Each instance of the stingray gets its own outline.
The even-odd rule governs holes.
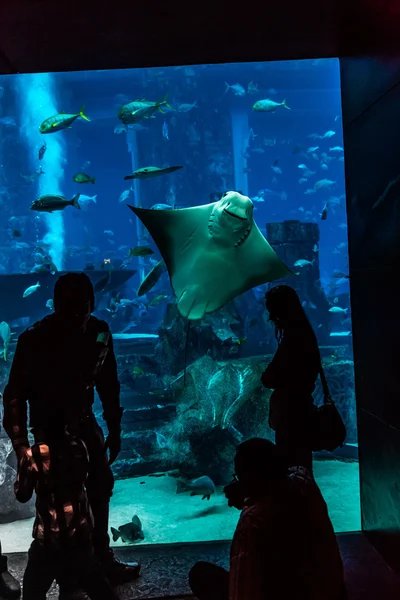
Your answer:
[[[235,297],[256,286],[279,279],[293,273],[283,263],[262,234],[253,218],[253,203],[249,198],[235,191],[225,193],[219,201],[208,204],[190,208],[155,211],[128,206],[140,219],[149,232],[157,246],[165,262],[173,290],[177,298],[179,313],[190,320],[199,320],[207,313],[211,313],[219,309]]]

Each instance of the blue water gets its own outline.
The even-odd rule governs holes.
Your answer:
[[[129,249],[142,244],[153,249],[154,255],[129,260],[127,268],[137,272],[113,292],[101,291],[96,298],[96,315],[107,320],[116,336],[116,349],[125,355],[119,344],[126,343],[126,334],[135,334],[144,344],[155,338],[173,297],[166,272],[146,298],[135,297],[141,280],[160,258],[159,250],[126,204],[147,208],[159,203],[181,208],[210,203],[229,190],[238,190],[254,200],[254,219],[265,236],[267,223],[291,220],[318,224],[320,232],[319,253],[320,283],[331,305],[349,309],[347,237],[339,63],[337,59],[255,63],[5,76],[0,78],[0,275],[33,273],[50,258],[57,271],[87,269],[89,276],[94,271],[118,270],[128,256]],[[15,333],[50,311],[46,305],[58,274],[53,271],[35,276],[29,286],[40,280],[42,290],[26,299],[26,303],[7,307],[11,329]],[[155,101],[166,98],[170,106],[141,121],[140,126],[116,132],[122,125],[117,116],[120,106],[136,99]],[[90,198],[81,200],[82,210],[70,207],[50,215],[29,210],[33,200],[44,194],[60,194],[71,200],[78,192]],[[162,382],[154,380],[151,364],[139,363],[143,372],[123,369],[119,361],[121,382],[133,392],[162,387]],[[78,117],[70,128],[43,136],[39,131],[40,123],[58,112],[77,113],[83,106],[90,123]],[[351,321],[334,314],[332,347],[338,344],[348,349],[337,356],[351,360]],[[156,179],[123,181],[133,170],[149,166],[163,167],[176,165],[184,168]],[[280,103],[285,100],[290,110],[280,106],[273,112],[255,112],[252,105],[265,98]],[[80,170],[97,179],[95,184],[77,184],[72,177]],[[256,340],[246,356],[264,353],[262,343]],[[160,453],[159,440],[176,443],[159,435],[152,440],[153,451]],[[127,302],[113,312],[116,293]],[[143,404],[143,395],[128,406],[132,410]],[[352,442],[356,442],[354,397],[352,401],[354,428]],[[48,145],[41,161],[37,155],[44,142]],[[262,304],[264,289],[253,292]],[[119,196],[129,190],[129,196],[122,203]],[[332,182],[318,189],[322,179]],[[140,474],[150,473],[150,467],[144,466]],[[327,206],[327,219],[320,217]],[[41,168],[45,174],[34,176]],[[152,378],[152,383],[139,384]]]
[[[0,173],[0,187],[8,191],[2,195],[5,219],[11,211],[34,222],[38,240],[47,233],[57,268],[84,268],[86,260],[100,260],[120,246],[135,245],[135,225],[127,208],[118,202],[119,195],[131,186],[122,177],[132,171],[132,156],[128,151],[127,134],[114,135],[119,104],[138,98],[156,100],[168,94],[168,101],[174,109],[184,102],[198,105],[187,113],[171,111],[140,122],[147,130],[136,132],[137,152],[134,158],[138,166],[184,165],[184,169],[178,173],[139,184],[140,194],[135,200],[144,207],[166,202],[171,190],[178,206],[192,206],[208,202],[210,193],[238,189],[243,180],[242,172],[234,172],[233,160],[235,120],[244,119],[248,124],[240,132],[243,139],[252,130],[257,137],[250,136],[248,156],[240,166],[248,169],[246,191],[250,197],[257,197],[259,190],[269,189],[264,203],[255,203],[255,220],[265,233],[265,222],[292,219],[318,222],[321,229],[320,259],[323,284],[327,285],[334,270],[347,272],[347,234],[345,226],[344,163],[339,159],[344,154],[328,152],[331,146],[343,146],[341,114],[339,67],[337,59],[331,60],[196,66],[190,67],[8,76],[2,78],[1,115],[14,117],[16,128],[0,124],[3,169]],[[31,214],[28,207],[38,195],[49,192],[62,194],[69,198],[79,192],[89,195],[97,194],[97,205],[90,203],[88,211],[79,212],[70,208],[48,218]],[[41,121],[58,111],[77,112],[83,103],[91,124],[79,119],[69,129],[49,135],[40,135],[39,128]],[[253,103],[265,97],[280,102],[285,98],[291,110],[279,108],[273,113],[252,112]],[[95,256],[69,257],[66,248],[75,245],[95,246],[101,251]],[[307,195],[303,193],[323,177],[336,182],[335,187]],[[96,179],[96,184],[78,185],[71,178],[82,167]],[[33,174],[41,165],[45,173],[36,183],[26,185],[20,174]],[[305,164],[316,174],[300,185],[301,163]],[[326,222],[321,222],[319,215],[328,199],[334,197]],[[225,92],[225,80],[231,85],[239,83],[247,92],[239,97],[232,88]],[[3,266],[6,272],[23,272],[11,257]],[[319,146],[315,159],[295,149]],[[321,135],[330,130],[335,131],[335,136],[324,140],[308,138],[313,134]],[[44,140],[49,145],[41,163],[37,158],[38,151]],[[322,169],[321,152],[328,153],[327,171]],[[111,244],[104,230],[113,230],[115,245]],[[32,245],[37,241],[31,233],[22,240]],[[247,91],[251,81],[258,90],[250,95]],[[271,167],[276,163],[283,174],[274,173]],[[168,129],[168,141],[163,135],[164,122]],[[9,247],[13,247],[12,241],[3,239]]]

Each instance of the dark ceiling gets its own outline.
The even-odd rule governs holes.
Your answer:
[[[103,0],[58,2],[53,0],[2,0],[0,8],[0,72],[4,73],[123,68],[128,67],[264,60],[281,60],[293,58],[320,58],[332,56],[364,55],[380,52],[396,54],[398,49],[400,2],[393,0],[268,0],[195,1],[123,0],[117,1]]]

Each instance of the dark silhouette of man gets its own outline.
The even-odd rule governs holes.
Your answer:
[[[27,423],[27,407],[29,403],[29,424],[37,444],[46,444],[48,439],[54,437],[54,431],[67,429],[70,433],[79,437],[86,445],[89,456],[89,471],[86,484],[87,492],[94,519],[93,544],[95,553],[102,565],[103,571],[112,584],[119,584],[136,578],[140,570],[140,564],[127,565],[118,561],[111,550],[108,532],[109,504],[114,484],[114,478],[110,466],[116,459],[121,449],[121,421],[123,410],[120,406],[120,388],[112,339],[107,323],[92,316],[94,309],[94,290],[89,277],[84,273],[67,273],[59,278],[54,287],[54,313],[42,319],[20,335],[4,395],[4,412],[3,425],[13,444],[19,465],[29,446]],[[106,441],[92,411],[95,386],[102,404],[104,417],[108,430]]]

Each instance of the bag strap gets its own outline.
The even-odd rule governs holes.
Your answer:
[[[323,390],[324,400],[324,404],[331,403],[333,403],[332,397],[331,397],[330,393],[325,374],[322,365],[321,355],[320,357],[320,363],[319,372],[322,386]]]

